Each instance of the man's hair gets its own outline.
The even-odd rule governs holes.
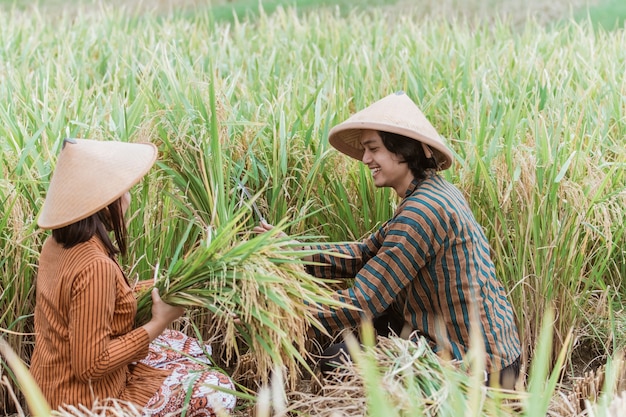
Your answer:
[[[78,244],[90,240],[94,235],[98,236],[105,246],[110,257],[120,253],[125,256],[127,249],[127,231],[121,204],[121,197],[94,214],[86,218],[61,228],[52,230],[52,235],[56,241],[63,245],[64,248],[70,248]],[[115,236],[117,247],[114,245],[109,236],[109,231],[113,231]]]
[[[437,170],[437,162],[434,157],[428,158],[425,155],[422,144],[420,141],[401,135],[389,132],[379,131],[379,134],[386,149],[393,153],[398,155],[402,158],[402,162],[407,163],[414,177],[420,182],[426,179],[428,171]]]

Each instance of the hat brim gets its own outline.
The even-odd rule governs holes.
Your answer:
[[[364,149],[360,143],[363,130],[372,130],[392,133],[397,134],[417,140],[427,145],[433,152],[437,161],[440,170],[448,169],[452,165],[453,157],[452,153],[441,141],[421,134],[410,129],[404,128],[400,126],[379,122],[362,122],[345,122],[332,128],[329,134],[329,143],[339,151],[357,160],[362,160]]]
[[[453,155],[437,132],[414,102],[402,91],[389,95],[353,115],[345,121],[332,128],[329,133],[329,143],[341,152],[355,159],[362,160],[364,152],[360,139],[364,130],[372,130],[392,133],[404,136],[420,142],[431,150],[436,160],[438,169],[442,170],[451,167],[453,160]]]
[[[64,145],[52,176],[46,197],[37,222],[42,229],[58,229],[88,217],[112,203],[142,179],[156,161],[158,153],[156,146],[150,143],[135,143],[73,139]]]

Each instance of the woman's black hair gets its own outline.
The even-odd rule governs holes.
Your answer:
[[[105,246],[110,257],[112,257],[119,253],[125,256],[127,249],[127,231],[120,197],[109,205],[98,212],[86,218],[61,228],[52,230],[52,235],[56,241],[63,245],[64,248],[70,248],[78,244],[90,240],[94,235],[98,236]],[[115,236],[117,247],[114,245],[109,236],[109,231],[113,231]]]
[[[427,178],[428,172],[437,169],[437,160],[433,157],[427,158],[423,149],[422,143],[417,140],[401,135],[389,132],[379,131],[379,134],[386,149],[393,153],[398,155],[402,158],[402,162],[407,163],[414,177],[420,182]]]

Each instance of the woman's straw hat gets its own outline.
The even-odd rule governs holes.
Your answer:
[[[392,94],[376,102],[353,115],[342,123],[332,128],[329,134],[329,143],[341,152],[355,159],[362,160],[364,150],[360,143],[361,134],[363,130],[374,130],[399,134],[420,141],[423,145],[427,156],[432,152],[438,164],[438,169],[444,170],[451,166],[453,159],[453,154],[440,137],[436,130],[426,118],[417,106],[404,92],[400,91]]]
[[[150,143],[133,143],[79,139],[65,139],[48,190],[37,224],[44,229],[58,229],[86,218],[97,212],[119,198],[142,178],[153,165],[157,157],[157,147]]]

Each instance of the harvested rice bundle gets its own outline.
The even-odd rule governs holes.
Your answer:
[[[425,339],[421,338],[416,342],[395,337],[378,337],[376,346],[363,346],[355,361],[346,362],[336,368],[330,378],[326,379],[314,392],[296,392],[292,394],[289,410],[299,415],[312,415],[320,417],[338,417],[342,416],[363,417],[374,415],[384,415],[388,417],[419,416],[455,416],[462,415],[507,416],[519,415],[519,398],[522,394],[493,390],[476,382],[474,376],[460,369],[459,363],[442,359],[433,352]],[[476,410],[475,414],[468,410]]]
[[[300,375],[299,364],[307,368],[305,343],[307,339],[307,330],[311,325],[322,328],[307,304],[322,304],[339,305],[330,296],[329,281],[314,277],[306,273],[294,249],[286,242],[276,237],[277,232],[253,236],[248,240],[242,239],[235,229],[239,219],[233,218],[231,227],[225,227],[218,233],[203,241],[171,264],[168,270],[157,276],[155,283],[163,300],[170,304],[191,308],[199,308],[209,310],[222,324],[216,327],[225,329],[224,343],[228,361],[234,355],[244,354],[237,343],[238,338],[244,340],[249,352],[254,356],[260,380],[266,381],[270,372],[276,365],[284,365],[293,385]],[[138,295],[137,323],[144,323],[149,319],[151,310],[150,289],[143,289]],[[301,257],[304,252],[297,251]]]

